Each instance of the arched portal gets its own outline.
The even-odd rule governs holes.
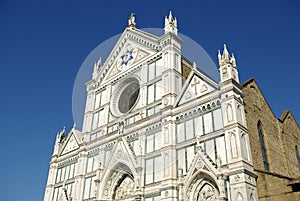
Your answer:
[[[134,180],[132,176],[133,175],[125,174],[124,174],[123,178],[120,179],[115,188],[113,192],[113,197],[112,195],[113,200],[134,200],[134,191],[135,187]]]
[[[109,170],[103,180],[103,188],[100,188],[101,199],[103,199],[113,201],[134,201],[135,187],[135,182],[134,175],[129,167],[123,163],[117,163],[113,168]]]
[[[215,201],[219,200],[219,191],[217,186],[213,179],[209,177],[210,176],[202,173],[201,173],[194,177],[194,178],[187,189],[186,196],[186,201]]]

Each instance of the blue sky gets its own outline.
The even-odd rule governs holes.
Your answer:
[[[46,183],[50,158],[52,153],[56,133],[66,125],[68,131],[73,126],[72,107],[72,92],[75,79],[80,66],[91,51],[107,39],[122,32],[126,26],[128,17],[131,12],[136,12],[137,28],[163,28],[164,17],[171,9],[178,20],[179,31],[201,45],[217,64],[217,50],[223,48],[223,43],[227,44],[229,51],[235,53],[239,70],[241,83],[250,78],[255,78],[277,117],[286,109],[290,109],[296,119],[300,121],[299,75],[300,15],[299,9],[300,5],[296,0],[278,1],[210,1],[206,0],[196,1],[141,1],[90,1],[15,1],[1,0],[0,5],[0,87],[1,91],[0,110],[1,139],[0,143],[1,169],[1,200],[21,200],[25,201],[42,200]]]

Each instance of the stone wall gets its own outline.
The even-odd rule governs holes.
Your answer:
[[[247,125],[249,132],[251,150],[254,168],[258,176],[257,184],[259,200],[278,200],[282,201],[287,200],[298,200],[300,194],[292,191],[291,187],[287,186],[288,182],[300,175],[299,168],[296,156],[295,147],[297,145],[299,150],[300,140],[300,132],[299,127],[292,115],[290,111],[285,111],[279,120],[277,119],[268,104],[255,80],[251,79],[242,84],[243,88]],[[269,162],[269,171],[266,171],[264,167],[260,142],[257,127],[259,120],[261,124],[264,136],[268,162]]]
[[[292,192],[292,188],[289,186],[287,186],[288,182],[290,182],[290,179],[283,177],[279,176],[281,175],[268,174],[264,172],[256,171],[257,176],[258,174],[257,185],[259,201],[299,201],[300,199],[300,192]]]

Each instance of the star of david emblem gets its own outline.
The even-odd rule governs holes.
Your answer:
[[[126,50],[126,53],[125,54],[121,56],[122,61],[121,65],[123,65],[123,64],[127,66],[128,62],[133,59],[133,58],[132,54],[133,50]]]

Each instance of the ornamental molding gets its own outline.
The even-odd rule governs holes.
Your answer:
[[[197,116],[197,115],[206,113],[210,111],[212,111],[216,109],[221,108],[221,101],[218,97],[218,99],[213,100],[200,105],[198,107],[194,107],[191,106],[187,107],[179,107],[178,110],[181,111],[186,109],[187,110],[178,114],[174,117],[176,121],[181,121],[181,120],[189,118],[193,116]],[[189,107],[193,107],[192,108],[193,109],[188,109]]]
[[[71,157],[64,160],[58,163],[57,166],[59,168],[63,166],[69,165],[77,162],[79,157],[77,156],[73,156],[75,157]]]

